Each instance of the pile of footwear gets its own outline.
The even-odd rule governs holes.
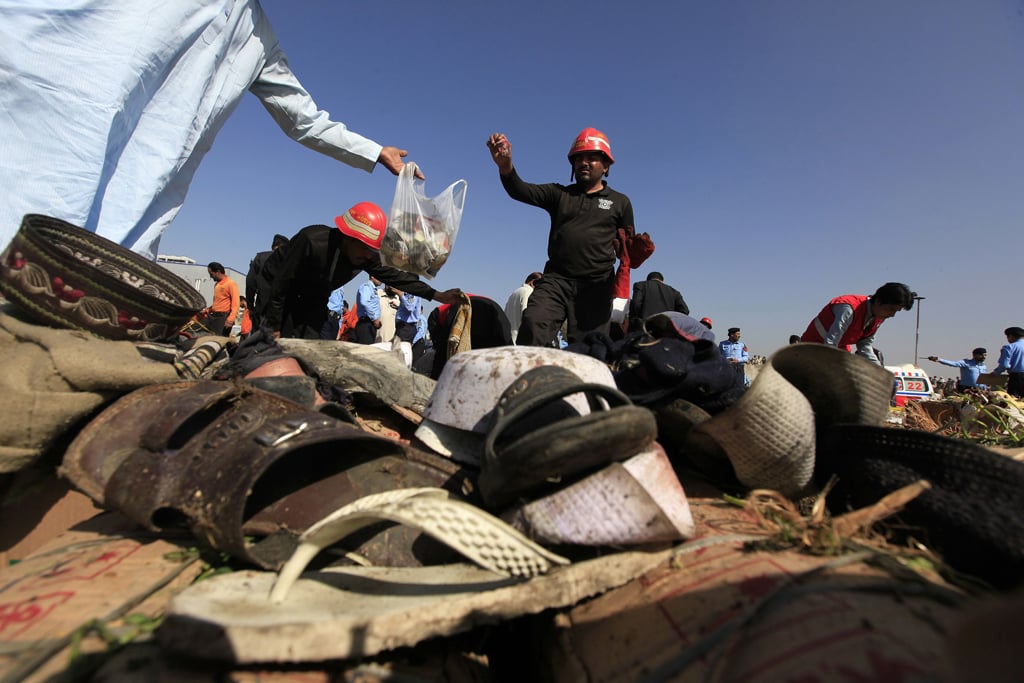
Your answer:
[[[368,662],[401,670],[409,648],[467,648],[487,660],[493,681],[511,677],[607,680],[682,680],[710,674],[759,679],[824,677],[843,670],[886,680],[941,679],[958,666],[943,654],[961,611],[976,595],[950,578],[969,575],[995,593],[1013,591],[1024,574],[1024,464],[968,442],[885,426],[891,383],[889,373],[856,356],[818,345],[788,345],[766,360],[748,389],[718,362],[714,344],[687,331],[686,321],[665,317],[621,357],[515,346],[462,351],[450,358],[423,406],[422,383],[387,351],[353,353],[346,362],[320,367],[295,349],[254,335],[246,348],[212,352],[199,376],[184,378],[176,355],[159,379],[108,391],[45,446],[63,449],[58,473],[101,506],[166,539],[179,537],[228,557],[233,570],[191,585],[171,598],[157,636],[158,660],[184,654],[215,667],[300,665],[315,670],[354,671]],[[836,531],[829,518],[865,509],[859,536],[833,538],[829,557],[808,539]],[[900,515],[885,543],[867,530],[894,512]],[[385,398],[353,381],[355,375],[393,387]],[[530,625],[500,647],[483,635]],[[770,514],[753,504],[767,491],[783,502]],[[908,545],[929,561],[926,570],[902,560]],[[529,662],[519,661],[508,649],[542,653]],[[58,373],[70,356],[64,351],[50,357]]]

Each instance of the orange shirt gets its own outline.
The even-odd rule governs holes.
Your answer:
[[[225,276],[215,284],[214,289],[213,301],[211,309],[214,313],[228,312],[227,325],[233,325],[237,316],[239,305],[239,289],[237,284],[229,277]]]
[[[242,316],[240,324],[240,334],[245,335],[251,333],[252,324],[251,319],[249,314],[248,305],[242,310]]]

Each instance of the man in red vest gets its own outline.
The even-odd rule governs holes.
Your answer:
[[[840,348],[856,347],[855,352],[876,364],[881,364],[873,349],[874,336],[884,320],[893,317],[899,310],[911,310],[916,294],[903,283],[885,283],[871,296],[850,294],[837,297],[831,300],[810,323],[800,339],[804,342],[822,343]]]

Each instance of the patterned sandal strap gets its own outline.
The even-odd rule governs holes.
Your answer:
[[[323,549],[360,529],[383,519],[415,527],[461,553],[485,569],[510,577],[528,578],[547,572],[552,566],[569,564],[569,560],[543,548],[498,518],[473,505],[450,497],[446,490],[434,488],[411,488],[369,495],[343,507],[309,528],[299,539],[299,546],[281,570],[270,595],[271,602],[281,603],[286,597],[290,589],[312,559]]]

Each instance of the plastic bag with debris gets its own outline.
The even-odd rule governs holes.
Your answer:
[[[463,212],[467,183],[464,179],[456,181],[435,197],[427,197],[424,191],[425,182],[415,178],[416,164],[408,162],[399,175],[395,195],[390,211],[388,227],[381,246],[381,262],[385,265],[432,279],[438,272],[450,254],[457,235]]]

